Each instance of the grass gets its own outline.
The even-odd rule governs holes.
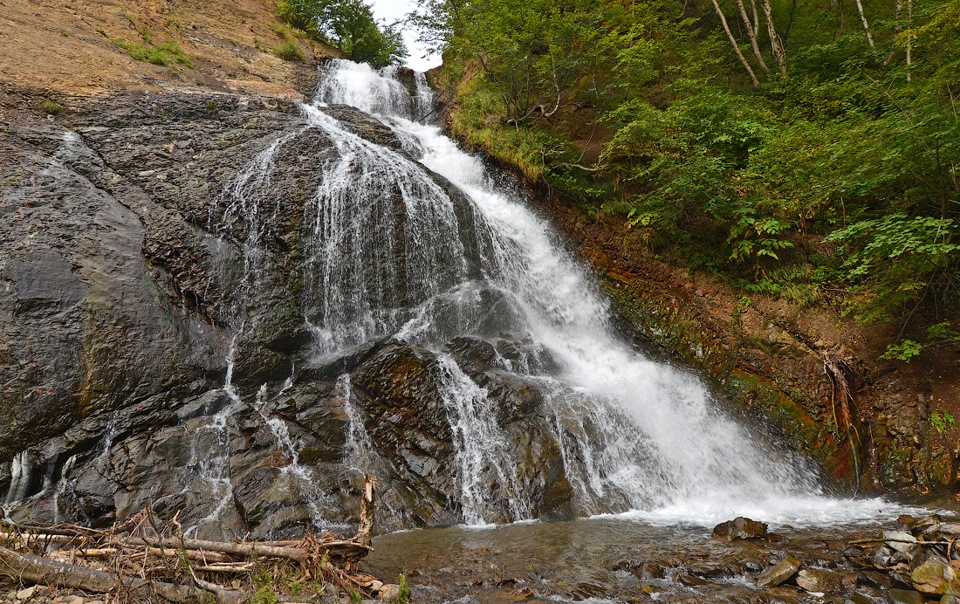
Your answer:
[[[42,105],[42,109],[48,114],[53,115],[57,115],[62,111],[62,107],[57,103],[49,99],[45,99]]]
[[[296,41],[288,39],[273,49],[273,53],[278,57],[284,60],[294,62],[302,62],[306,59],[304,52]]]
[[[181,63],[189,68],[194,66],[177,42],[171,41],[155,44],[149,31],[145,26],[138,26],[134,19],[126,14],[127,20],[137,31],[144,42],[129,42],[119,39],[113,39],[112,43],[127,52],[129,56],[135,60],[162,66],[173,66]],[[99,27],[98,32],[106,36],[104,29]]]
[[[171,66],[179,64],[192,68],[192,63],[177,43],[172,41],[154,45],[149,41],[145,44],[137,42],[128,42],[118,39],[113,39],[113,44],[127,52],[129,56],[135,60],[162,66]]]

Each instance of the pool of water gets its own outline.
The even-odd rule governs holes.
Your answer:
[[[870,585],[844,554],[850,541],[876,536],[881,526],[888,528],[891,522],[880,520],[855,524],[799,527],[772,524],[769,530],[779,535],[769,540],[727,542],[711,538],[712,528],[687,523],[662,525],[628,516],[592,518],[561,522],[532,522],[482,528],[458,527],[406,531],[380,536],[374,542],[376,550],[367,560],[367,569],[385,581],[394,581],[404,573],[417,602],[691,602],[886,602],[886,586]],[[792,587],[758,588],[755,581],[760,572],[788,554],[802,559],[804,567],[836,570],[844,576],[844,596],[820,597]]]

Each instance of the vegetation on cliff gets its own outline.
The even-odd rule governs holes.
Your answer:
[[[304,32],[317,41],[328,43],[344,51],[351,60],[368,63],[378,67],[401,63],[407,54],[400,32],[394,25],[379,22],[374,18],[372,8],[362,0],[280,0],[277,4],[277,16]]]
[[[457,136],[494,154],[590,211],[619,221],[633,233],[633,244],[727,276],[749,293],[765,293],[801,303],[836,302],[861,322],[897,321],[904,327],[888,351],[889,358],[910,359],[924,346],[958,342],[955,308],[960,288],[960,181],[960,1],[940,0],[919,4],[904,0],[872,4],[786,0],[669,2],[662,0],[592,2],[585,0],[422,0],[414,20],[425,38],[444,52],[445,76],[458,87],[452,127]]]

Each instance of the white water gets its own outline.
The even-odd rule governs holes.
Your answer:
[[[308,121],[328,134],[341,156],[326,168],[326,182],[317,196],[315,265],[320,266],[313,282],[321,310],[315,317],[327,352],[377,336],[392,334],[420,344],[437,346],[453,333],[483,333],[492,297],[497,303],[498,327],[529,339],[556,361],[559,372],[531,371],[544,385],[567,472],[583,512],[594,514],[617,508],[635,510],[625,515],[653,522],[690,522],[707,525],[739,515],[798,525],[872,520],[891,514],[893,507],[879,500],[835,500],[824,495],[814,475],[801,462],[755,439],[738,423],[725,416],[696,377],[640,356],[617,338],[609,322],[607,304],[577,263],[563,250],[549,226],[526,207],[523,200],[498,186],[478,159],[463,152],[435,126],[414,121],[422,114],[423,87],[414,101],[391,73],[378,73],[367,66],[340,61],[329,70],[314,104],[303,109]],[[449,357],[440,355],[448,416],[454,433],[464,522],[484,525],[497,499],[507,497],[512,519],[529,518],[530,508],[510,466],[486,392],[460,371]],[[449,194],[433,182],[409,156],[365,140],[325,113],[333,104],[347,104],[373,113],[396,134],[404,149],[426,167],[446,178],[469,197],[475,216],[464,225]],[[479,474],[493,472],[504,493],[479,493]],[[376,206],[377,201],[399,191],[403,208]],[[406,251],[406,267],[395,265],[396,251]],[[409,291],[405,299],[392,296],[400,283]],[[387,246],[371,253],[366,247],[375,240]],[[471,252],[479,260],[479,270],[471,269]]]

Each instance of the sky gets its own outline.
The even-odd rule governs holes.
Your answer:
[[[377,19],[392,23],[402,18],[409,12],[416,8],[416,0],[368,0]],[[441,63],[440,55],[432,55],[424,59],[425,50],[416,41],[417,35],[415,31],[403,30],[403,37],[410,55],[406,61],[407,65],[417,71],[424,71]]]

